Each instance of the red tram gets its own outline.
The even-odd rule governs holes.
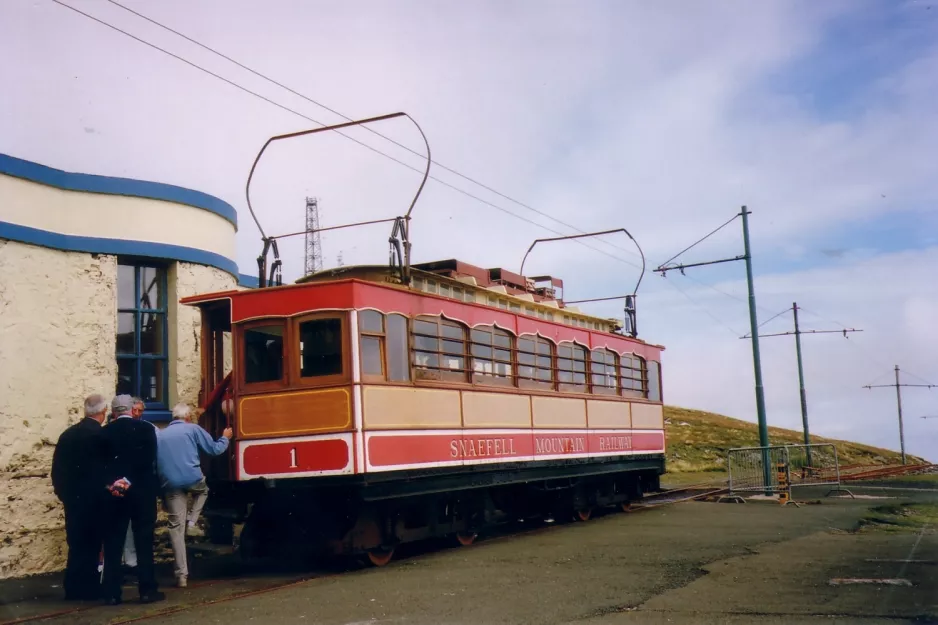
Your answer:
[[[556,277],[528,278],[499,269],[488,270],[454,260],[412,265],[406,283],[391,266],[344,267],[308,276],[294,285],[205,294],[181,300],[202,310],[203,425],[217,436],[227,424],[235,428],[231,454],[205,462],[212,495],[206,512],[213,542],[233,541],[233,524],[245,522],[239,543],[246,556],[295,552],[298,545],[338,554],[365,554],[375,565],[388,562],[397,544],[433,536],[454,535],[465,545],[481,530],[503,520],[569,513],[585,521],[596,506],[627,506],[657,488],[666,463],[660,358],[663,347],[621,334],[617,321],[586,315],[555,297]]]

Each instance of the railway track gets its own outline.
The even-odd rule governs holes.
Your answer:
[[[0,625],[22,625],[27,623],[54,622],[66,619],[71,622],[83,616],[100,615],[100,620],[90,619],[86,622],[106,622],[110,625],[121,625],[157,619],[181,612],[258,595],[269,593],[299,585],[313,580],[332,577],[349,573],[349,569],[343,571],[298,574],[276,582],[201,600],[166,605],[152,604],[148,609],[133,603],[126,604],[145,611],[123,617],[111,609],[96,604],[84,605],[1,621]],[[624,507],[623,511],[632,513],[688,501],[696,500],[725,492],[725,487],[711,483],[703,483],[665,490],[645,497],[640,504]],[[489,539],[511,538],[550,530],[554,525],[546,525],[533,528],[509,531],[496,535]],[[189,589],[198,590],[233,582],[231,578],[208,579],[190,584]],[[168,589],[168,600],[179,591]],[[104,610],[112,610],[110,619],[105,615]]]

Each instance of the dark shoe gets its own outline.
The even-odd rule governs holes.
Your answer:
[[[160,591],[154,591],[147,593],[140,596],[140,603],[147,604],[165,600],[165,594]]]
[[[121,605],[122,601],[121,598],[114,597],[110,597],[105,600],[105,605],[112,606],[116,606]]]

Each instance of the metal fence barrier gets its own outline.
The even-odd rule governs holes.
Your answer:
[[[842,488],[836,447],[832,444],[811,444],[740,448],[728,450],[727,465],[729,477],[727,499],[742,501],[739,493],[759,493],[767,495],[777,495],[782,504],[792,502],[792,488],[807,486],[832,486],[827,495],[837,492],[843,492],[853,496],[850,491]]]

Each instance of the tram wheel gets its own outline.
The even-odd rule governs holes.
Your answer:
[[[582,521],[588,521],[591,517],[592,512],[592,508],[583,508],[575,510],[575,519]]]
[[[473,532],[456,532],[456,539],[460,545],[465,546],[469,546],[473,544],[477,538],[478,534]]]
[[[621,502],[619,505],[621,511],[624,512],[628,513],[632,511],[632,503],[627,501],[625,502]]]
[[[383,549],[378,548],[367,551],[367,558],[372,565],[378,567],[383,566],[389,563],[393,557],[394,549]]]

